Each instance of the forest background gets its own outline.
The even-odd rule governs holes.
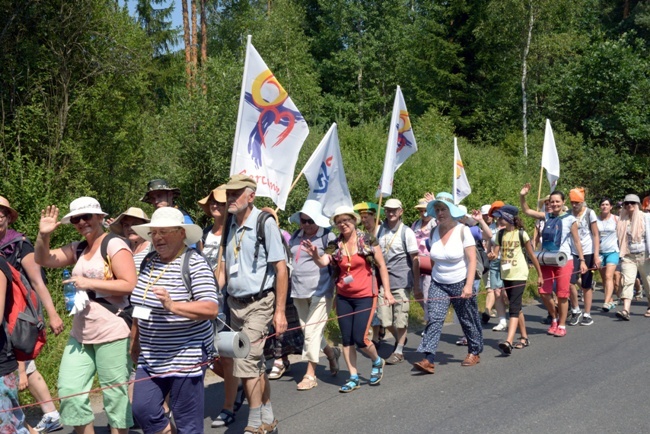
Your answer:
[[[0,166],[5,174],[0,180],[0,191],[21,214],[14,228],[35,239],[41,208],[55,203],[66,213],[70,200],[83,195],[95,196],[113,218],[130,206],[141,206],[151,214],[151,207],[139,202],[148,180],[161,177],[183,190],[179,204],[203,225],[208,222],[195,202],[228,178],[247,35],[306,119],[311,129],[295,170],[300,170],[333,121],[338,123],[342,155],[353,202],[372,199],[381,174],[393,99],[398,84],[403,91],[419,150],[396,173],[393,194],[405,203],[405,220],[410,223],[417,217],[412,207],[425,191],[451,191],[454,135],[458,137],[460,151],[473,193],[462,202],[471,209],[498,199],[515,204],[522,183],[531,182],[537,190],[545,119],[551,119],[561,164],[560,190],[586,186],[588,203],[595,208],[603,194],[619,201],[628,191],[643,195],[649,191],[650,117],[650,1],[628,0],[377,0],[178,0],[174,2],[136,0],[136,16],[129,15],[126,4],[113,0],[0,0]],[[308,190],[303,178],[290,195],[282,220],[300,208]],[[48,272],[55,301],[62,312],[60,270]],[[60,228],[52,239],[55,246],[79,238],[70,226]],[[171,7],[182,8],[187,24],[180,30],[171,27]],[[61,352],[53,349],[42,356],[43,364],[56,366]],[[56,349],[67,338],[50,339]],[[174,53],[169,49],[178,43],[183,47]],[[544,179],[542,195],[549,191]]]

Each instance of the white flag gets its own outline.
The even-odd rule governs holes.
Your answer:
[[[245,174],[256,180],[257,184],[256,196],[270,197],[279,209],[284,209],[291,184],[299,152],[309,132],[307,124],[287,93],[269,69],[253,46],[249,35],[248,40],[236,130],[231,163],[230,175]]]
[[[550,186],[550,191],[553,192],[557,186],[557,182],[560,176],[560,164],[553,133],[549,119],[547,119],[545,133],[542,156],[541,165],[547,172],[547,176]]]
[[[352,202],[346,178],[341,155],[336,123],[333,123],[329,130],[311,156],[302,171],[311,189],[306,199],[313,199],[323,204],[323,214],[329,218],[338,206],[345,205],[352,207]]]
[[[400,87],[398,86],[396,92],[389,131],[383,171],[376,196],[389,197],[392,193],[394,174],[406,160],[410,156],[417,151],[417,146],[408,113]]]
[[[471,193],[471,188],[469,184],[461,158],[459,152],[456,138],[454,138],[454,172],[453,189],[454,203],[458,204]]]

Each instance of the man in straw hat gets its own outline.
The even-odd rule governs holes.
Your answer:
[[[204,376],[201,363],[214,355],[214,333],[211,321],[218,315],[218,297],[213,272],[204,258],[188,246],[197,242],[202,237],[202,229],[197,225],[184,223],[183,215],[179,210],[169,207],[162,207],[154,212],[150,222],[131,227],[139,236],[152,243],[155,251],[144,259],[136,286],[131,295],[131,302],[134,307],[131,358],[138,363],[133,398],[133,413],[145,432],[171,432],[170,422],[163,408],[166,395],[170,395],[169,403],[179,432],[203,432],[204,406]],[[189,279],[184,276],[184,264],[188,265]],[[158,378],[151,377],[165,375]]]
[[[390,365],[404,362],[403,349],[407,339],[408,315],[410,305],[409,298],[412,288],[416,293],[420,293],[419,285],[420,281],[418,250],[418,244],[413,230],[402,223],[401,218],[403,210],[401,201],[394,198],[387,200],[384,207],[386,218],[379,228],[377,238],[386,262],[390,283],[389,288],[396,301],[392,306],[384,302],[385,293],[384,288],[386,282],[382,282],[378,302],[378,315],[383,328],[389,328],[395,339],[394,351],[386,361]]]
[[[254,179],[245,175],[235,175],[221,188],[226,191],[228,216],[223,237],[225,247],[223,263],[218,272],[219,287],[227,285],[228,297],[227,301],[231,314],[231,325],[233,329],[245,333],[251,341],[251,350],[246,359],[233,359],[233,372],[236,377],[241,378],[250,408],[246,432],[274,432],[277,426],[270,400],[270,384],[266,375],[263,351],[265,337],[268,332],[268,326],[272,320],[276,333],[281,335],[287,328],[285,311],[288,283],[288,272],[285,251],[278,226],[272,218],[264,219],[263,231],[265,241],[261,247],[257,240],[257,226],[261,211],[254,206],[255,194],[257,185]]]

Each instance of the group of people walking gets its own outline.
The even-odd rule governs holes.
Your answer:
[[[288,327],[287,306],[295,307],[304,336],[302,359],[308,363],[305,375],[295,386],[302,393],[319,386],[316,371],[322,350],[328,361],[330,374],[339,374],[339,358],[342,353],[349,375],[338,390],[344,394],[361,388],[362,371],[371,387],[380,385],[387,365],[403,363],[412,296],[424,307],[426,325],[417,351],[423,355],[413,368],[428,375],[436,372],[436,353],[450,304],[462,327],[467,353],[461,365],[467,367],[478,365],[483,348],[483,324],[489,322],[494,305],[500,320],[494,330],[508,332],[498,346],[505,355],[530,346],[522,304],[530,267],[535,267],[540,297],[548,312],[548,335],[565,337],[567,325],[592,325],[593,270],[600,270],[605,294],[603,312],[615,311],[616,273],[621,274],[619,319],[629,321],[637,273],[646,291],[650,288],[650,214],[644,213],[638,195],[626,195],[620,215],[614,215],[612,199],[601,199],[599,214],[585,206],[584,189],[571,190],[567,209],[563,192],[554,191],[533,211],[526,202],[530,184],[520,190],[520,208],[498,201],[470,213],[448,193],[427,194],[414,205],[421,217],[409,227],[402,220],[404,205],[393,197],[381,208],[370,202],[338,207],[331,216],[323,215],[321,203],[309,199],[289,220],[300,226],[293,234],[282,234],[276,216],[255,207],[256,180],[238,174],[197,202],[213,223],[203,229],[173,203],[181,192],[161,180],[151,181],[142,199],[156,208],[151,218],[141,209],[133,206],[113,220],[107,218],[98,201],[88,196],[75,199],[62,219],[57,205],[43,209],[35,244],[8,227],[19,217],[6,198],[0,198],[0,309],[11,283],[7,265],[20,268],[43,302],[52,332],[61,333],[64,327],[39,268],[72,268],[72,276],[63,283],[73,283],[77,290],[71,305],[72,329],[59,366],[58,388],[61,399],[60,414],[52,404],[43,407],[44,417],[36,428],[28,427],[18,406],[17,389],[29,383],[36,395],[45,382],[15,360],[6,338],[0,340],[3,405],[12,411],[0,413],[0,425],[14,428],[16,432],[50,432],[69,424],[78,433],[92,433],[94,419],[88,395],[96,373],[102,387],[104,406],[112,433],[125,433],[136,422],[145,433],[203,433],[205,372],[208,367],[224,379],[224,404],[212,427],[232,425],[245,397],[248,403],[247,433],[277,432],[263,345],[271,325],[279,341]],[[214,346],[217,314],[229,329],[246,334],[252,345],[245,358],[219,357]],[[83,240],[56,247],[51,245],[52,234],[63,224],[72,224]],[[332,306],[336,308],[342,348],[328,344],[323,334]],[[382,330],[389,330],[395,342],[386,361],[377,352]],[[482,278],[489,289],[485,312],[479,312],[477,295]],[[568,257],[564,266],[537,259],[540,251]],[[532,237],[525,231],[520,213],[541,221]],[[355,347],[370,359],[369,371],[360,370]],[[286,369],[281,359],[271,378],[280,378]],[[585,310],[578,305],[581,290]],[[36,397],[48,402],[49,394]],[[377,225],[381,212],[386,217]]]

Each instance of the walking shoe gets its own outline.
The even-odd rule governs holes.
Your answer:
[[[490,314],[486,309],[481,315],[481,320],[483,324],[487,324],[489,322],[490,318]]]
[[[591,316],[583,316],[582,320],[580,324],[582,326],[588,326],[593,324],[594,322]]]
[[[496,326],[491,329],[494,331],[507,331],[507,323],[505,322],[499,322]]]
[[[554,334],[555,337],[563,337],[565,336],[567,332],[566,333],[566,328],[562,328],[558,327]]]
[[[434,364],[430,362],[426,358],[418,362],[414,363],[414,367],[420,371],[421,371],[428,374],[434,374],[435,370],[435,368]]]
[[[558,328],[558,324],[557,321],[552,321],[551,326],[548,328],[547,333],[547,334],[551,335],[555,335],[556,332]]]
[[[552,324],[553,319],[550,315],[546,315],[548,316],[540,322],[545,325],[549,325]]]
[[[383,377],[383,369],[385,365],[385,360],[380,358],[380,360],[379,364],[375,364],[375,363],[372,364],[371,375],[369,380],[369,384],[372,385],[379,385]]]
[[[63,426],[60,421],[60,418],[53,419],[52,417],[48,416],[44,416],[40,421],[35,428],[36,431],[40,433],[48,433],[56,431],[63,429]]]
[[[461,366],[466,367],[474,366],[475,365],[479,363],[480,363],[480,357],[481,356],[470,353],[469,352],[464,360],[461,364]]]
[[[582,311],[577,312],[579,313],[571,313],[571,317],[569,321],[569,325],[574,326],[578,325],[579,324],[581,320],[583,315]]]

